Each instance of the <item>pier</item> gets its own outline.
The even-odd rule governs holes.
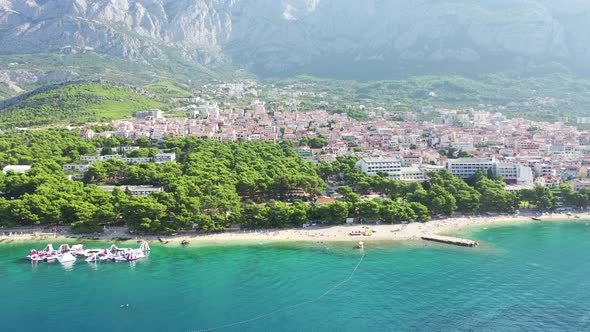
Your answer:
[[[479,243],[475,241],[466,239],[451,237],[445,236],[431,235],[429,236],[422,236],[421,238],[426,241],[430,241],[442,243],[459,246],[470,247],[475,247],[479,245]]]

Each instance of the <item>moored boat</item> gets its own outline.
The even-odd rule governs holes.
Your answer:
[[[147,252],[152,250],[151,249],[147,241],[143,241],[140,246],[140,250],[143,252]]]
[[[49,262],[57,260],[62,263],[71,263],[70,266],[75,262],[77,257],[83,257],[86,262],[97,262],[109,260],[116,262],[119,261],[134,261],[146,257],[150,250],[149,246],[146,241],[142,241],[140,248],[136,249],[128,248],[119,248],[114,244],[107,248],[99,249],[83,249],[83,244],[78,244],[70,247],[67,243],[60,245],[58,250],[54,250],[52,245],[48,244],[43,250],[31,249],[26,259],[32,262]]]
[[[67,244],[61,244],[58,250],[59,251],[62,253],[67,252],[65,251],[70,251],[71,249],[69,245]]]
[[[120,251],[117,251],[117,252],[112,255],[111,254],[111,259],[113,262],[124,261],[126,260],[126,257],[123,255],[122,255]]]
[[[84,249],[83,250],[83,245],[81,244],[75,244],[77,245],[73,245],[70,250],[74,252],[83,251]]]
[[[45,261],[47,262],[51,262],[57,260],[58,256],[58,254],[56,253],[53,253],[45,255]]]
[[[26,256],[28,257],[26,258],[32,262],[40,262],[44,261],[45,258],[37,254],[32,254],[34,255]]]
[[[26,259],[32,261],[33,261],[34,256],[35,257],[39,257],[38,252],[36,249],[31,249],[29,253],[30,254],[26,256]]]
[[[126,255],[125,260],[128,261],[134,261],[138,259],[137,255],[134,253],[128,253],[130,254]]]
[[[89,255],[88,258],[85,259],[86,262],[93,263],[100,262],[101,260],[98,254],[99,253],[93,253]]]
[[[42,250],[49,253],[52,253],[56,251],[56,249],[55,251],[52,244],[47,244],[45,248]]]
[[[139,258],[143,258],[146,257],[145,253],[141,250],[133,250],[132,254],[134,254],[139,260]]]
[[[88,249],[84,250],[80,250],[76,252],[77,256],[80,257],[90,257],[91,255],[100,253],[103,250],[101,249]]]
[[[72,253],[66,252],[60,256],[56,259],[61,263],[73,262],[76,261],[76,257],[71,254]]]

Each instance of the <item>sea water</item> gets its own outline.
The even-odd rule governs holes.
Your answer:
[[[468,235],[483,244],[478,248],[463,248],[417,242],[400,245],[383,242],[366,242],[365,255],[348,243],[220,245],[189,247],[153,245],[149,258],[135,262],[89,264],[80,259],[72,266],[50,263],[31,264],[23,259],[32,246],[40,248],[46,243],[0,243],[0,331],[194,331],[226,326],[218,331],[590,331],[590,227],[584,222],[573,223],[546,223],[471,230]],[[104,246],[108,244],[89,242],[86,246]],[[319,300],[313,301],[330,289],[334,289]]]

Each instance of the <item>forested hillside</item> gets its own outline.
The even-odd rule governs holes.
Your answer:
[[[571,124],[575,124],[575,116],[587,116],[590,103],[590,80],[576,77],[566,73],[549,74],[549,69],[548,74],[540,76],[532,76],[500,73],[468,78],[454,75],[448,76],[418,76],[405,79],[367,82],[351,81],[342,81],[303,76],[275,81],[274,83],[282,86],[296,84],[309,91],[317,93],[324,92],[332,96],[337,96],[343,105],[347,103],[369,103],[378,105],[390,111],[417,111],[424,106],[456,108],[471,108],[492,111],[499,111],[508,116],[514,117],[518,116],[539,121],[554,122],[563,117],[570,117]],[[318,97],[310,103],[314,107],[320,107],[322,99]]]
[[[167,106],[161,102],[127,89],[106,84],[90,83],[81,83],[46,89],[46,91],[35,93],[13,105],[0,109],[0,127],[5,128],[54,124],[79,124],[91,121],[105,121],[123,118],[133,115],[136,111],[158,108],[166,108]]]

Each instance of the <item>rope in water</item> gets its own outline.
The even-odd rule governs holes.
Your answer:
[[[319,296],[315,298],[291,305],[280,308],[265,314],[261,315],[248,319],[232,323],[222,325],[214,327],[196,330],[193,332],[199,332],[212,331],[224,329],[236,326],[245,324],[271,316],[276,314],[282,312],[288,311],[299,307],[305,305],[320,301],[323,298],[335,290],[339,288],[351,280],[361,264],[365,256],[364,250],[358,263],[353,270],[349,276],[345,279],[332,287]]]

